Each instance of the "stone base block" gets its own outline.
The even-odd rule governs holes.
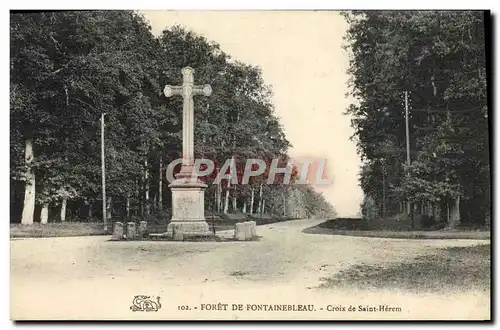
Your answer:
[[[245,229],[246,227],[244,223],[237,223],[236,222],[235,227],[234,239],[238,241],[242,241],[246,240],[246,231]]]
[[[112,240],[123,240],[124,238],[124,232],[123,223],[121,222],[115,222],[114,221],[113,226]]]
[[[245,240],[251,240],[253,238],[252,233],[252,224],[249,222],[243,222],[244,226],[245,238]]]
[[[251,235],[253,238],[257,237],[256,228],[256,221],[249,221],[249,222],[251,225]]]
[[[136,223],[134,222],[128,222],[127,224],[127,228],[126,239],[129,240],[135,240],[137,235],[136,227]]]
[[[138,229],[138,236],[141,238],[143,238],[147,236],[148,232],[147,225],[148,225],[147,221],[140,221],[140,223]]]
[[[205,221],[173,221],[168,224],[167,230],[167,236],[175,240],[184,240],[184,235],[196,235],[200,236],[204,235],[209,236],[214,234],[209,230],[209,224]]]

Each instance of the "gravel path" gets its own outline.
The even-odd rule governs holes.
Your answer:
[[[11,317],[17,319],[266,319],[400,319],[415,318],[438,319],[489,318],[489,296],[479,292],[467,292],[445,296],[413,295],[402,292],[346,292],[316,289],[322,279],[354,264],[375,264],[411,260],[416,256],[433,253],[437,248],[489,244],[489,241],[467,240],[410,240],[303,234],[302,229],[318,224],[322,220],[306,219],[273,224],[258,227],[258,234],[262,236],[261,241],[241,242],[163,242],[159,241],[111,242],[108,237],[53,238],[11,240]],[[130,312],[129,307],[134,296],[141,294],[162,297],[162,307],[158,313]],[[252,305],[271,304],[314,304],[316,312],[274,312],[252,311]],[[341,305],[345,307],[351,305],[385,305],[402,307],[400,312],[332,312],[328,306]],[[226,310],[207,311],[205,304],[228,303]],[[243,304],[243,311],[231,311],[232,304]]]

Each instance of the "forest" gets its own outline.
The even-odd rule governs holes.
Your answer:
[[[381,218],[388,222],[393,218],[409,216],[428,224],[441,224],[446,228],[456,228],[462,225],[482,226],[490,224],[491,192],[490,145],[489,146],[491,107],[488,103],[487,86],[489,68],[487,43],[491,41],[489,13],[478,11],[357,11],[343,13],[349,25],[344,44],[351,56],[349,73],[351,77],[349,94],[355,99],[346,113],[350,118],[355,132],[353,136],[363,161],[359,179],[365,196],[362,206],[363,217],[371,219]],[[406,123],[406,106],[408,110],[408,123]]]
[[[162,91],[166,84],[177,85],[182,82],[181,69],[186,66],[194,67],[196,82],[209,83],[213,91],[211,97],[195,97],[195,155],[221,164],[231,158],[242,171],[247,158],[271,159],[278,158],[286,164],[290,144],[274,111],[271,88],[264,82],[260,68],[234,60],[216,43],[183,27],[177,26],[166,29],[157,37],[152,34],[150,25],[143,16],[134,11],[59,11],[55,12],[10,13],[10,132],[11,222],[24,224],[72,221],[102,221],[101,117],[104,121],[106,192],[106,211],[108,220],[138,217],[146,219],[155,216],[167,221],[171,195],[165,177],[165,168],[173,160],[181,157],[182,97],[165,98]],[[266,177],[261,175],[245,186],[224,180],[218,185],[209,184],[205,194],[206,209],[218,213],[237,212],[263,214],[279,218],[320,217],[334,217],[335,211],[322,195],[308,185],[266,184]]]

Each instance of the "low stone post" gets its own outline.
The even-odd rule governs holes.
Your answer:
[[[249,222],[244,222],[245,230],[245,236],[246,240],[251,240],[252,238],[252,224]]]
[[[235,228],[235,240],[240,241],[242,241],[246,240],[245,229],[246,227],[244,223],[236,223]]]
[[[135,240],[136,238],[136,223],[134,222],[129,222],[127,225],[127,231],[126,236],[127,240]]]
[[[251,227],[251,235],[253,238],[257,237],[256,228],[256,221],[250,221]]]
[[[143,238],[147,236],[147,225],[148,225],[147,221],[140,221],[138,230],[139,236],[139,237]]]
[[[121,222],[115,222],[114,221],[113,226],[112,240],[121,240],[124,238],[124,234],[123,223]]]

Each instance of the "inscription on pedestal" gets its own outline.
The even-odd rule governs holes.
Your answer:
[[[175,221],[180,219],[191,220],[204,220],[204,191],[199,188],[186,188],[179,190],[173,188],[172,191],[173,215],[172,219]]]
[[[196,203],[195,199],[189,196],[180,196],[177,202],[177,211],[176,217],[183,219],[189,219],[196,218],[198,217]]]

